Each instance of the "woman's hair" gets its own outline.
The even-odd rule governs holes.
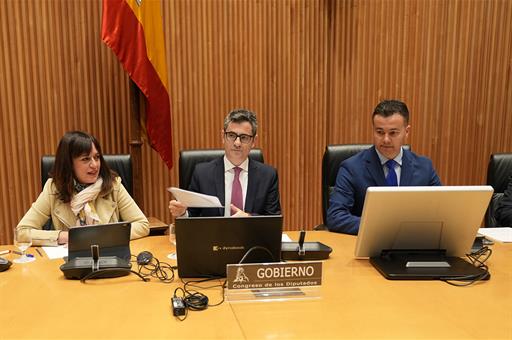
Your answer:
[[[71,131],[65,133],[59,142],[53,167],[50,174],[57,188],[59,199],[66,203],[70,202],[72,198],[74,190],[74,179],[73,160],[83,155],[89,155],[92,149],[93,143],[99,154],[100,166],[99,175],[103,180],[100,196],[104,196],[112,190],[113,182],[117,174],[109,168],[108,164],[104,160],[100,145],[95,137],[85,132],[79,131]]]

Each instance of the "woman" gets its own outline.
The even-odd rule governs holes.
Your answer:
[[[51,177],[45,184],[42,192],[16,227],[27,226],[34,228],[32,232],[32,245],[51,245],[66,244],[68,240],[68,231],[71,227],[95,224],[102,224],[123,221],[131,222],[131,240],[149,235],[149,222],[121,183],[121,179],[109,168],[102,155],[99,143],[93,136],[81,131],[72,131],[65,134],[60,141],[58,146],[54,165],[50,173]],[[42,230],[42,226],[51,218],[54,230]]]

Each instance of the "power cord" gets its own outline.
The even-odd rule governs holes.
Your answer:
[[[226,284],[225,279],[223,283],[206,286],[200,286],[199,284],[219,279],[219,277],[212,277],[200,280],[182,281],[184,283],[183,288],[179,287],[175,289],[171,301],[174,316],[180,321],[184,321],[188,315],[188,311],[201,311],[207,309],[208,307],[212,307],[220,305],[224,302],[224,292]],[[208,296],[200,292],[199,289],[203,290],[208,289],[216,288],[218,287],[222,288],[221,295],[222,297],[220,302],[211,305]],[[177,293],[181,292],[181,294]]]
[[[148,251],[143,251],[136,256],[132,255],[132,259],[134,256],[136,259],[131,261],[138,264],[138,275],[145,278],[149,280],[149,276],[157,279],[164,283],[170,283],[174,281],[175,275],[174,270],[178,268],[169,264],[165,262],[161,262]]]
[[[483,270],[482,274],[470,275],[461,277],[457,277],[449,278],[451,277],[442,278],[441,280],[451,285],[461,287],[470,285],[483,280],[488,280],[490,277],[490,273],[487,265],[485,264],[486,262],[492,254],[492,249],[486,246],[484,246],[478,250],[466,255],[470,262],[476,267]]]
[[[183,284],[183,288],[179,287],[174,290],[173,296],[171,299],[171,304],[174,316],[180,321],[184,321],[188,315],[188,310],[197,311],[205,310],[209,307],[212,307],[220,305],[225,301],[224,294],[226,283],[226,279],[220,284],[215,284],[207,287],[198,285],[202,283],[220,279],[222,277],[210,277],[202,280],[193,280],[185,282],[182,279]],[[216,288],[221,286],[222,290],[222,298],[220,302],[214,304],[210,304],[208,296],[200,292],[200,290]],[[275,260],[273,255],[267,248],[260,246],[255,246],[248,249],[239,262],[240,265],[247,259],[250,254],[256,251],[262,251],[268,254],[270,259],[273,263]]]
[[[271,260],[270,262],[275,262],[275,259],[273,255],[270,251],[270,250],[265,247],[259,246],[253,246],[246,252],[239,262],[239,264],[243,264],[247,257],[253,252],[257,250],[261,250],[265,252],[269,255]]]

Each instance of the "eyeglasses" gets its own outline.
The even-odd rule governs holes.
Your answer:
[[[242,134],[238,134],[234,132],[225,132],[225,138],[231,142],[235,142],[237,138],[239,138],[241,143],[244,144],[248,144],[252,141],[253,137],[252,135]]]

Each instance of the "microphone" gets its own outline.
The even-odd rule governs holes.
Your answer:
[[[303,228],[300,233],[298,245],[299,247],[298,251],[299,255],[305,255],[305,251],[304,244],[306,231]]]

